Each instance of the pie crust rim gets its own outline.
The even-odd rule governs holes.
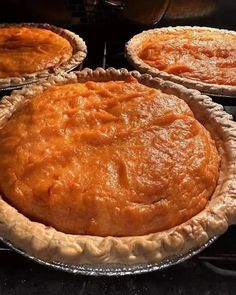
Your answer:
[[[68,72],[77,66],[81,64],[86,57],[87,53],[87,47],[83,39],[74,33],[66,29],[61,28],[56,26],[45,23],[5,23],[0,25],[0,28],[11,27],[11,26],[18,27],[29,27],[45,29],[49,30],[55,33],[68,40],[71,45],[73,49],[73,53],[69,60],[68,60],[57,67],[54,67],[36,72],[28,74],[27,73],[16,77],[12,77],[0,78],[0,88],[5,90],[9,88],[20,87],[30,83],[33,83],[41,79],[47,78],[49,75],[56,74],[60,74],[64,72]]]
[[[174,27],[169,27],[146,30],[134,36],[126,43],[125,48],[125,55],[129,63],[135,68],[142,73],[146,73],[151,75],[155,77],[158,77],[164,80],[167,80],[183,85],[188,88],[196,89],[204,93],[216,95],[220,95],[231,96],[236,97],[236,86],[215,84],[206,83],[204,82],[192,79],[180,77],[176,75],[167,73],[151,66],[145,63],[142,59],[138,57],[137,53],[137,49],[140,43],[158,33],[158,34],[162,32],[165,33],[178,31],[185,30],[191,30],[219,32],[224,34],[228,34],[236,36],[236,32],[231,30],[213,28],[209,27],[191,26],[178,26]]]
[[[236,152],[236,123],[232,121],[232,116],[223,111],[223,107],[213,102],[208,96],[202,95],[196,90],[191,90],[172,82],[154,78],[147,74],[141,75],[138,71],[129,72],[125,69],[118,70],[111,68],[106,70],[99,68],[95,70],[85,69],[80,72],[74,72],[67,74],[53,76],[46,80],[13,92],[11,96],[5,96],[0,103],[0,126],[5,123],[21,105],[33,96],[41,92],[49,86],[60,83],[84,82],[89,80],[98,81],[123,80],[132,75],[140,82],[148,86],[158,88],[169,94],[175,94],[186,101],[194,113],[199,115],[199,120],[206,120],[205,126],[220,140],[220,147],[223,159],[221,167],[222,173],[213,197],[204,210],[187,221],[168,230],[141,236],[119,237],[103,237],[84,235],[72,235],[63,233],[43,224],[31,221],[6,202],[0,197],[0,235],[4,240],[9,241],[17,248],[22,250],[30,255],[47,262],[60,262],[73,265],[77,265],[86,263],[93,264],[121,263],[132,264],[151,262],[160,262],[173,256],[185,254],[190,250],[198,248],[205,244],[209,239],[226,231],[229,225],[236,222],[236,166],[235,162]]]

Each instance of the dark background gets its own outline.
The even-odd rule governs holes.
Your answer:
[[[143,275],[120,277],[89,277],[69,274],[43,267],[20,256],[0,245],[0,295],[26,294],[84,294],[129,294],[134,295],[155,294],[236,294],[236,275],[232,270],[236,269],[236,227],[233,226],[210,247],[195,257],[185,262],[167,269]],[[59,1],[33,0],[24,1],[14,0],[1,0],[0,7],[0,22],[47,22],[69,28],[80,35],[86,41],[88,48],[88,55],[83,66],[95,68],[99,66],[106,67],[110,66],[131,68],[127,63],[123,55],[124,44],[135,34],[153,26],[142,25],[123,19],[118,11],[107,6],[100,2],[96,9],[91,12],[89,18],[85,10],[84,2],[76,0]],[[172,19],[163,19],[155,27],[173,25],[202,25],[236,30],[236,0],[217,1],[217,7],[211,14],[203,17]],[[235,99],[221,98],[214,97],[213,99],[222,104],[231,115],[236,115],[236,106]],[[186,3],[193,1],[194,0],[186,0]],[[0,96],[6,93],[0,92]]]

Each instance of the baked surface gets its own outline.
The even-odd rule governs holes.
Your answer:
[[[160,90],[143,85],[133,78],[128,77],[125,81],[119,81],[75,83],[53,86],[36,95],[16,112],[0,131],[0,190],[3,198],[29,218],[51,226],[62,232],[76,234],[86,234],[100,236],[130,236],[147,234],[171,228],[189,219],[204,208],[215,189],[218,180],[220,157],[208,131],[196,120],[187,104],[176,96],[167,94]]]
[[[176,27],[169,27],[153,29],[145,31],[136,35],[127,42],[125,48],[126,56],[129,62],[142,73],[147,73],[159,78],[177,83],[191,89],[196,89],[204,93],[222,96],[227,96],[236,97],[236,82],[235,78],[236,64],[236,52],[235,48],[236,36],[236,32],[227,30],[205,27],[191,26],[178,26]]]
[[[158,34],[153,38],[148,39],[142,42],[139,54],[139,57],[146,63],[153,67],[171,74],[177,75],[184,78],[200,81],[212,84],[229,85],[236,86],[236,36],[229,34],[224,34],[219,31],[195,30],[197,31],[187,30],[182,30]]]
[[[71,58],[73,51],[73,49],[69,41],[52,31],[46,29],[34,27],[18,27],[10,26],[8,27],[0,27],[0,78],[15,77],[40,71],[54,67],[57,67]]]

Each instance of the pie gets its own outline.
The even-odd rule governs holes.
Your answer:
[[[5,24],[0,26],[0,87],[10,87],[33,82],[38,79],[47,77],[49,74],[58,73],[61,71],[67,71],[77,66],[82,62],[86,55],[86,46],[84,42],[80,37],[69,31],[46,24]]]
[[[161,78],[179,83],[187,87],[197,89],[206,93],[215,94],[236,95],[236,32],[202,27],[170,27],[145,31],[133,37],[126,45],[126,54],[129,61],[139,70]]]
[[[193,116],[191,111],[184,101],[155,89],[147,87],[129,78],[125,81],[89,82],[53,86],[34,98],[24,107],[16,112],[0,131],[0,189],[5,199],[25,215],[37,221],[41,221],[65,233],[105,236],[129,236],[147,234],[168,229],[187,220],[204,208],[215,188],[218,179],[220,159],[215,145],[208,133]]]
[[[0,194],[0,236],[14,244],[18,248],[44,261],[57,261],[76,265],[82,263],[124,263],[128,264],[159,261],[175,254],[180,254],[204,244],[213,236],[223,233],[236,218],[235,157],[236,138],[235,133],[236,127],[230,116],[209,98],[179,85],[123,69],[119,70],[98,68],[95,72],[87,68],[83,71],[55,76],[47,81],[16,91],[9,97],[5,97],[0,104]]]

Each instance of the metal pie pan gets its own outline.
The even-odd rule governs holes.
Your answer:
[[[213,93],[202,92],[202,95],[206,95],[211,97],[214,98],[218,98],[222,99],[222,103],[224,99],[235,99],[236,101],[236,94],[234,95],[217,94],[215,92],[215,94]]]
[[[2,87],[0,85],[0,94],[1,96],[1,92],[6,92],[23,88],[25,86],[36,83],[45,79],[47,79],[52,75],[56,75],[52,73],[53,74],[49,74],[42,78],[38,78],[34,80],[28,82],[24,82],[14,85]],[[83,63],[80,64],[71,66],[70,69],[64,72],[68,73],[76,69],[79,70],[81,70],[83,65]]]
[[[42,265],[58,270],[64,271],[70,273],[81,275],[98,276],[120,276],[141,274],[161,270],[177,264],[191,258],[212,244],[217,238],[217,236],[214,236],[206,243],[202,246],[196,249],[191,250],[185,254],[173,256],[160,262],[156,263],[144,263],[128,265],[126,264],[89,264],[71,265],[58,262],[47,262],[32,256],[21,250],[17,248],[8,241],[7,241],[2,238],[0,240],[1,241],[16,252]]]

